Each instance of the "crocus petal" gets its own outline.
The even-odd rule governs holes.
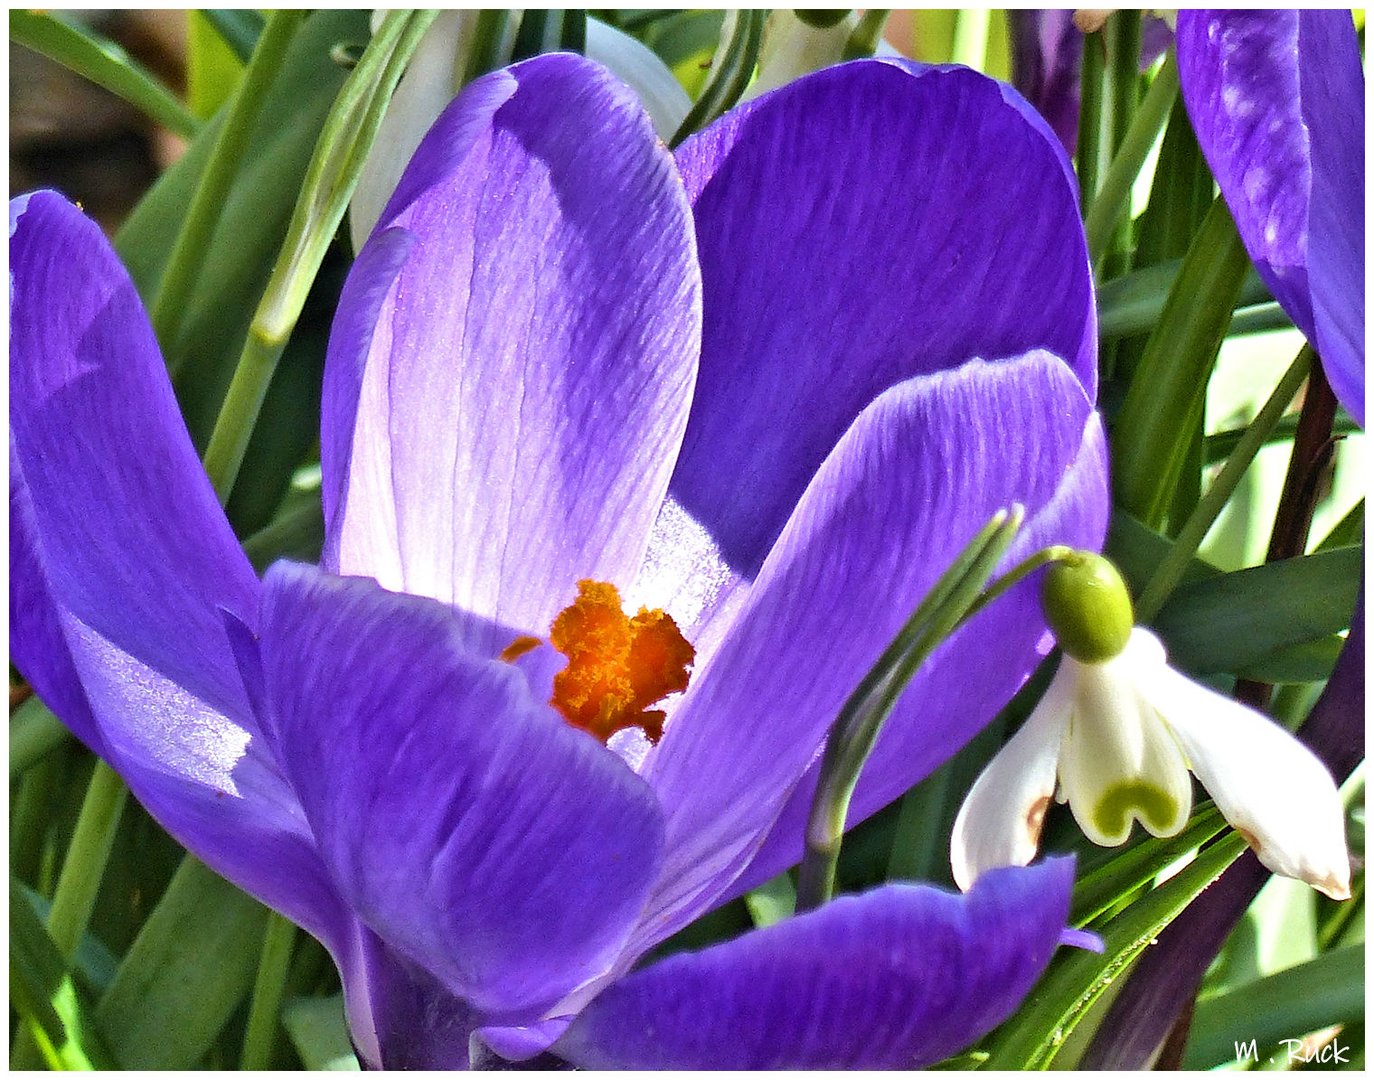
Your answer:
[[[362,170],[349,206],[349,226],[354,250],[360,252],[397,185],[408,162],[432,124],[454,98],[471,46],[479,14],[477,9],[440,12],[423,37],[393,95]]]
[[[1256,267],[1277,300],[1321,354],[1329,380],[1341,403],[1362,423],[1364,375],[1364,286],[1363,77],[1355,33],[1349,11],[1205,11],[1179,11],[1177,41],[1182,93],[1201,145]]]
[[[1067,359],[1086,387],[1095,388],[1095,324],[1090,277],[1071,173],[1055,136],[1014,91],[967,69],[925,68],[867,59],[806,76],[731,112],[678,149],[678,161],[694,208],[702,269],[705,314],[700,378],[671,493],[715,537],[732,567],[752,578],[810,479],[852,420],[879,392],[915,375],[950,368],[975,356],[1004,358],[1040,347]]]
[[[1042,10],[1016,9],[1007,12],[1011,48],[1012,84],[1044,117],[1069,153],[1073,152],[1077,141],[1080,103],[1079,79],[1085,35],[1074,25],[1072,9]]]
[[[1074,687],[1070,671],[1061,668],[1023,726],[990,761],[966,796],[954,823],[951,840],[951,863],[954,882],[967,891],[986,871],[1000,867],[1028,865],[1037,855],[1044,817],[1055,792],[1060,745],[1071,709]]]
[[[1274,872],[1305,881],[1335,899],[1346,899],[1349,894],[1350,868],[1344,833],[1344,815],[1339,794],[1327,769],[1306,746],[1270,719],[1169,669],[1141,690],[1169,725],[1187,755],[1191,768],[1230,824],[1245,835],[1263,864]]]
[[[584,577],[628,586],[642,556],[685,426],[699,343],[699,287],[690,217],[673,165],[632,94],[605,70],[575,55],[538,57],[472,83],[438,121],[416,154],[381,221],[380,231],[403,230],[415,240],[397,275],[389,258],[366,262],[353,273],[380,279],[350,284],[338,318],[354,327],[353,301],[370,303],[384,290],[372,335],[353,332],[331,340],[326,375],[323,460],[326,501],[337,509],[329,535],[330,569],[374,577],[388,588],[441,599],[527,633],[543,634]],[[491,642],[491,656],[511,643]],[[357,413],[335,411],[354,401]]]
[[[61,626],[60,614],[53,605],[42,566],[31,502],[10,435],[10,506],[9,529],[10,565],[10,659],[45,703],[93,752],[102,753],[103,740],[89,706]]]
[[[951,1055],[1003,1020],[1019,1003],[1050,959],[1066,917],[1074,864],[1061,858],[1030,869],[992,871],[965,897],[922,886],[890,885],[857,897],[842,897],[818,910],[697,953],[675,955],[629,976],[604,991],[575,1020],[554,1051],[586,1068],[770,1069],[775,1068],[907,1068],[925,1066]]]
[[[149,325],[132,283],[97,226],[56,193],[40,192],[11,202],[11,494],[19,551],[11,600],[24,606],[16,627],[60,627],[65,646],[35,667],[35,682],[59,689],[49,703],[82,734],[98,726],[97,747],[156,819],[211,867],[329,941],[338,926],[337,900],[326,884],[298,805],[261,741],[224,628],[225,613],[254,622],[258,585],[191,447]],[[26,665],[33,652],[21,643],[18,654]]]
[[[672,137],[690,110],[692,102],[687,92],[657,54],[635,38],[597,19],[589,17],[586,22],[585,56],[603,65],[635,91],[651,120],[658,135],[665,140]]]
[[[1063,362],[1042,352],[1011,360],[970,363],[954,371],[912,380],[886,392],[858,418],[819,472],[761,572],[721,647],[696,674],[645,772],[669,815],[668,856],[643,933],[655,938],[685,921],[737,876],[821,746],[825,733],[845,700],[949,562],[998,509],[1019,501],[1036,512],[1054,499],[1061,480],[1097,424],[1079,382]],[[1044,625],[1032,593],[1021,593],[989,608],[938,652],[909,688],[887,730],[889,763],[901,758],[900,769],[883,769],[884,803],[943,761],[1001,707],[1035,664]],[[1099,456],[1092,496],[1065,523],[1062,542],[1096,545],[1105,526],[1105,471]]]
[[[424,599],[387,593],[368,580],[338,578],[307,567],[278,563],[266,574],[263,619],[263,670],[280,753],[337,886],[364,923],[401,956],[429,971],[455,995],[494,1019],[544,1006],[607,966],[621,948],[660,860],[662,823],[653,795],[615,756],[532,697],[523,676],[510,665],[473,657],[464,647],[468,632],[451,608]]]

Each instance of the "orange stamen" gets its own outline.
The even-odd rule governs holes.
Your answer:
[[[647,708],[670,694],[685,690],[695,653],[670,616],[660,610],[641,609],[632,619],[623,612],[618,591],[612,584],[586,580],[578,582],[578,598],[555,618],[549,639],[555,648],[569,658],[568,666],[554,678],[552,703],[572,725],[587,731],[605,743],[615,731],[638,726],[654,744],[661,737],[665,712]],[[533,639],[519,638],[503,652],[502,659],[513,658],[532,648],[521,643]]]

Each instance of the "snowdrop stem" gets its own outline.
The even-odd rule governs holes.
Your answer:
[[[844,705],[830,731],[821,763],[820,776],[807,827],[797,895],[797,911],[812,910],[833,896],[837,865],[849,804],[861,772],[885,723],[909,681],[930,655],[973,611],[987,582],[1020,527],[1025,509],[1017,504],[1010,510],[999,510],[943,574]]]

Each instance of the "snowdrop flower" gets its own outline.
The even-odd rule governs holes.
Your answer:
[[[1335,900],[1348,898],[1350,873],[1340,798],[1328,771],[1303,744],[1265,716],[1195,682],[1169,667],[1160,641],[1148,631],[1134,626],[1130,601],[1118,571],[1102,556],[1081,553],[1048,569],[1042,597],[1047,618],[1065,654],[1048,690],[1022,728],[991,761],[969,792],[954,825],[951,854],[954,879],[964,889],[993,867],[1028,864],[1037,853],[1043,820],[1053,795],[1068,803],[1083,832],[1098,845],[1115,846],[1127,841],[1135,819],[1156,837],[1176,836],[1189,820],[1192,798],[1190,770],[1269,870],[1307,882]]]

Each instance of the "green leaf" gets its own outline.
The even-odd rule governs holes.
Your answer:
[[[283,1013],[283,1023],[306,1068],[312,1071],[359,1071],[360,1067],[352,1048],[347,1029],[342,994],[326,998],[296,998],[287,1003]]]
[[[1198,1001],[1190,1040],[1183,1064],[1184,1069],[1204,1069],[1235,1060],[1235,1044],[1256,1040],[1259,1047],[1274,1046],[1325,1027],[1361,1020],[1364,1015],[1364,946],[1352,946],[1323,954],[1312,960],[1240,986],[1233,991]]]
[[[203,12],[192,10],[187,15],[187,99],[192,112],[201,120],[207,120],[231,97],[244,69],[244,62]]]
[[[196,13],[213,27],[224,43],[241,63],[247,63],[265,23],[264,16],[250,9],[204,9]]]
[[[1139,594],[1174,545],[1169,538],[1146,526],[1134,517],[1118,508],[1113,508],[1104,551],[1120,569],[1133,594]],[[1220,569],[1196,556],[1189,561],[1181,579],[1184,584],[1213,577],[1221,573]]]
[[[49,1069],[87,1070],[109,1066],[110,1057],[91,1028],[83,1003],[70,978],[67,965],[29,900],[21,883],[11,876],[10,894],[10,1005],[26,1023],[26,1028],[37,1044]]]
[[[1182,266],[1182,259],[1174,259],[1137,269],[1103,284],[1097,291],[1097,306],[1099,322],[1099,337],[1104,340],[1149,332],[1161,316],[1169,293]],[[1255,305],[1266,305],[1272,302],[1267,288],[1252,267],[1247,271],[1237,303],[1237,317]]]
[[[1196,674],[1223,672],[1237,673],[1263,663],[1280,663],[1279,650],[1320,642],[1349,626],[1363,566],[1363,549],[1346,547],[1266,564],[1194,582],[1177,588],[1152,623],[1166,641],[1174,664]]]
[[[175,95],[134,62],[120,46],[56,15],[26,10],[10,10],[9,22],[11,41],[22,45],[68,68],[133,105],[176,134],[189,138],[196,134],[200,123],[181,103]]]
[[[1177,874],[1136,901],[1103,926],[1095,928],[1105,943],[1103,954],[1071,949],[1060,950],[1049,970],[1019,1011],[990,1037],[985,1047],[989,1050],[988,1069],[1048,1069],[1074,1029],[1104,992],[1129,969],[1130,965],[1158,934],[1241,854],[1246,844],[1233,832],[1215,841]]]
[[[1225,202],[1218,197],[1194,240],[1138,364],[1112,432],[1114,459],[1114,493],[1118,504],[1151,528],[1162,526],[1202,414],[1207,385],[1249,262]]]
[[[1129,898],[1136,891],[1177,860],[1214,837],[1228,826],[1218,810],[1208,802],[1196,809],[1186,827],[1174,837],[1164,838],[1145,836],[1129,846],[1119,850],[1104,862],[1090,869],[1081,866],[1072,901],[1070,920],[1075,927],[1085,925]]]
[[[67,729],[35,694],[26,700],[10,715],[9,736],[9,769],[11,781],[71,738]]]
[[[115,980],[97,1006],[96,1023],[120,1067],[127,1069],[185,1069],[197,1065],[252,987],[269,911],[188,855],[118,969]]]
[[[202,448],[218,412],[254,312],[269,277],[326,116],[348,73],[329,58],[330,48],[339,42],[367,40],[366,13],[357,11],[320,10],[310,16],[295,37],[255,125],[242,166],[232,183],[208,247],[234,257],[208,257],[188,302],[177,341],[161,343],[170,366],[177,370],[176,390],[195,443]],[[184,158],[159,180],[118,234],[116,246],[146,302],[155,298],[163,268],[216,137],[219,121],[212,121]]]

